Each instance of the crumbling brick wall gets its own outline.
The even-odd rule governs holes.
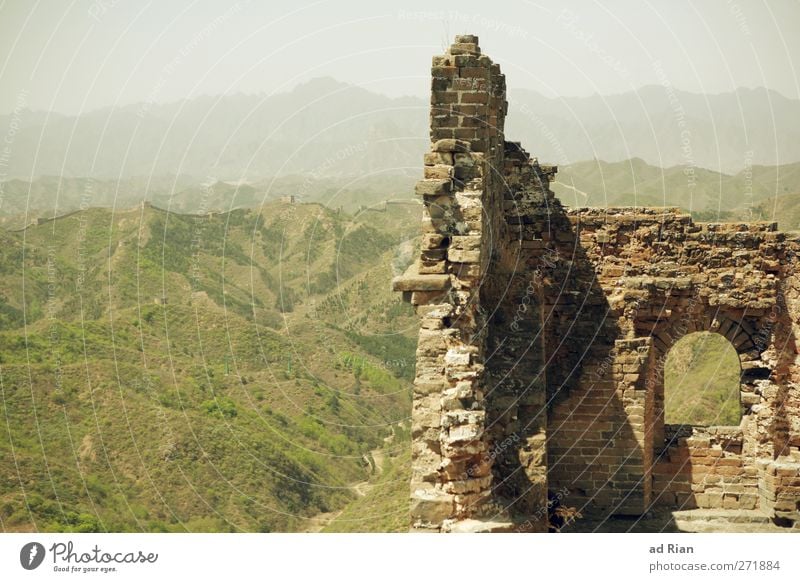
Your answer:
[[[751,509],[758,494],[758,460],[790,459],[791,447],[775,447],[776,428],[787,414],[779,388],[784,381],[777,377],[776,354],[795,350],[785,336],[777,345],[775,330],[782,321],[792,316],[785,310],[781,287],[792,251],[774,223],[698,224],[676,209],[571,209],[577,235],[608,300],[609,317],[620,329],[610,367],[603,370],[616,394],[600,412],[592,408],[587,415],[595,425],[612,428],[608,444],[600,448],[583,447],[592,431],[579,440],[580,449],[601,454],[611,474],[605,482],[558,468],[556,454],[550,458],[551,482],[573,488],[572,502],[601,512],[642,514],[653,504],[684,507]],[[708,429],[698,427],[685,434],[665,431],[663,419],[663,370],[668,350],[683,336],[696,331],[712,331],[727,337],[737,351],[742,368],[741,385],[742,420],[739,427]],[[574,397],[579,394],[596,398],[597,388],[595,362],[585,360],[577,391],[555,407],[548,437],[555,453],[561,453],[564,446],[576,446],[574,435],[559,436],[557,426],[573,431]],[[626,342],[641,342],[635,351],[622,344]],[[580,411],[585,399],[576,404]],[[620,362],[620,354],[630,354]]]
[[[412,526],[434,531],[498,531],[518,529],[541,532],[547,528],[548,489],[585,513],[642,515],[652,506],[760,509],[779,519],[798,519],[800,434],[796,333],[800,330],[800,287],[795,279],[796,247],[772,223],[698,224],[675,208],[564,208],[548,187],[557,169],[541,165],[516,143],[504,141],[505,80],[498,66],[481,53],[475,36],[459,36],[445,55],[432,59],[431,147],[424,160],[424,176],[415,189],[424,203],[420,259],[393,284],[415,307],[421,318],[412,417]],[[669,350],[682,336],[695,331],[716,331],[730,340],[741,362],[742,421],[738,427],[664,427],[663,367]]]
[[[756,509],[759,504],[758,481],[758,469],[749,451],[745,453],[743,431],[738,427],[720,427],[698,428],[668,427],[666,442],[657,455],[657,462],[654,468],[654,504],[671,508],[686,509],[702,508],[709,509]]]

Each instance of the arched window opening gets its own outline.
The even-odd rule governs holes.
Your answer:
[[[702,426],[738,426],[741,418],[740,387],[741,366],[736,350],[726,338],[716,333],[696,332],[683,337],[668,351],[664,371],[664,423],[673,425],[680,424]]]

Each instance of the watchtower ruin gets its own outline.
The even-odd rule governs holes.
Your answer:
[[[782,522],[800,521],[800,371],[796,336],[800,331],[800,281],[796,275],[797,246],[772,223],[698,223],[677,208],[564,208],[548,186],[558,170],[531,157],[518,143],[505,141],[506,87],[500,67],[482,54],[475,36],[463,35],[442,55],[432,58],[431,145],[416,192],[424,202],[420,257],[393,285],[421,316],[413,399],[411,511],[413,529],[441,531],[547,531],[549,493],[590,515],[641,515],[654,507],[759,510]],[[727,337],[736,349],[741,363],[741,424],[730,427],[665,426],[663,368],[667,352],[678,339],[693,331],[712,331]]]

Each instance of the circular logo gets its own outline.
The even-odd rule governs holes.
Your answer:
[[[23,546],[20,552],[20,562],[23,568],[27,570],[33,570],[40,566],[45,557],[45,549],[43,545],[37,542],[30,542]]]

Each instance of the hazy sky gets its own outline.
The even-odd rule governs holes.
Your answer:
[[[740,87],[764,86],[790,97],[800,97],[796,60],[800,62],[800,2],[796,0],[665,0],[559,1],[491,0],[448,2],[407,0],[392,2],[373,1],[177,0],[0,0],[0,114],[19,106],[71,113],[144,101],[163,102],[205,94],[286,91],[303,80],[326,75],[391,95],[427,93],[430,59],[458,33],[478,33],[483,50],[503,66],[510,87],[525,87],[551,95],[611,94],[666,80],[677,88],[712,94]]]

